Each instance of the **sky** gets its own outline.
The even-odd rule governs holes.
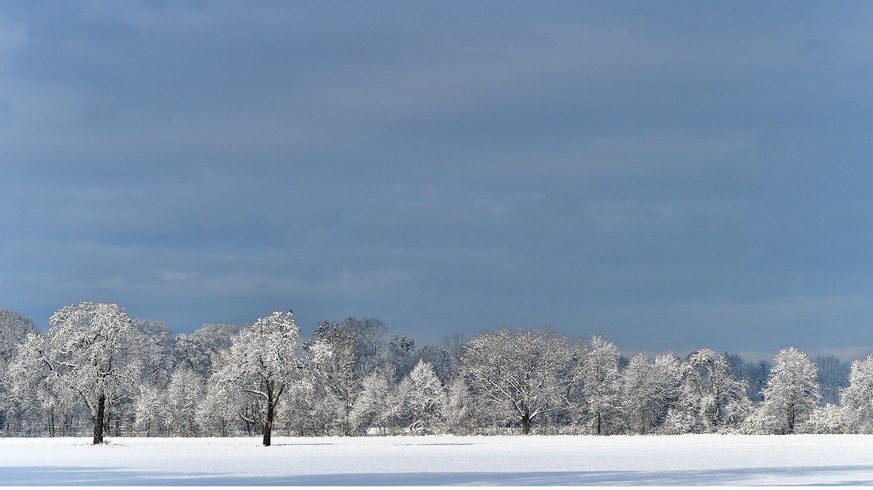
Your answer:
[[[576,339],[601,334],[625,351],[686,352],[703,346],[765,359],[785,346],[850,359],[873,350],[873,91],[873,2],[519,1],[278,1],[0,2],[0,304],[46,325],[53,311],[81,300],[118,302],[134,317],[162,320],[175,332],[190,332],[206,322],[245,323],[289,307],[305,333],[321,320],[373,317],[424,345],[456,332],[468,336],[506,326],[550,326]]]

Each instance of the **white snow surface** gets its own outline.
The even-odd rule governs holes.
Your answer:
[[[574,485],[646,485],[667,486],[690,485],[873,485],[873,435],[740,436],[736,435],[683,435],[679,436],[541,436],[298,438],[274,437],[272,447],[261,447],[258,438],[109,438],[106,445],[92,446],[85,438],[0,438],[0,485],[229,485],[382,486],[405,485]]]

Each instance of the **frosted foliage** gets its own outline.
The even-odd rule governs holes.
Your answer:
[[[35,332],[36,328],[33,320],[23,317],[19,313],[5,309],[0,308],[0,367],[10,362],[16,354],[19,344],[24,340],[27,335]]]
[[[84,302],[62,308],[51,317],[49,331],[41,332],[18,314],[0,309],[0,376],[0,432],[10,435],[82,435],[94,425],[95,443],[102,439],[103,426],[120,436],[263,436],[267,446],[274,428],[279,434],[300,436],[430,434],[558,434],[815,433],[873,433],[873,354],[849,364],[830,356],[810,357],[793,347],[779,352],[773,363],[747,363],[738,354],[721,354],[706,348],[692,352],[684,361],[669,353],[655,356],[641,353],[623,359],[616,344],[598,336],[571,345],[566,337],[549,328],[488,330],[467,341],[457,335],[417,351],[411,338],[390,334],[379,320],[350,318],[341,323],[321,322],[304,342],[290,312],[276,312],[241,329],[228,324],[206,324],[192,334],[174,336],[161,321],[131,320],[119,305]]]
[[[134,405],[135,415],[135,429],[138,435],[149,437],[167,436],[170,435],[170,427],[168,423],[169,414],[168,413],[167,396],[164,391],[151,386],[148,386],[143,388]]]
[[[599,336],[594,336],[591,341],[590,346],[584,354],[582,379],[590,429],[596,434],[607,434],[616,431],[620,422],[619,411],[621,396],[621,387],[618,366],[619,353],[614,343],[605,340]]]
[[[350,316],[338,327],[343,331],[351,335],[355,342],[355,351],[356,369],[363,375],[374,372],[384,361],[381,354],[386,345],[385,336],[389,329],[381,320],[374,318],[358,319]]]
[[[644,353],[638,353],[632,357],[623,373],[624,382],[622,386],[623,394],[622,403],[625,422],[632,433],[645,434],[653,431],[663,423],[670,408],[674,406],[678,395],[680,379],[680,364],[678,359],[671,354],[658,355],[654,360]]]
[[[761,435],[770,434],[776,434],[784,431],[784,424],[780,417],[778,417],[762,403],[756,406],[749,414],[739,427],[738,432],[745,434],[757,434]]]
[[[77,396],[71,388],[61,382],[58,371],[53,370],[48,349],[48,339],[46,334],[34,332],[27,335],[21,344],[16,356],[9,365],[8,376],[11,392],[11,396],[8,401],[14,400],[23,406],[35,406],[41,409],[62,411],[67,409],[76,402]]]
[[[432,366],[436,375],[444,382],[447,382],[451,377],[453,365],[451,355],[448,350],[441,346],[433,345],[426,345],[419,350],[417,356],[420,361],[426,362]]]
[[[124,396],[133,396],[137,385],[141,366],[139,352],[131,348],[139,343],[133,324],[123,308],[115,304],[85,302],[64,307],[53,314],[49,320],[50,328],[47,334],[47,358],[60,389],[68,389],[79,395],[93,417],[98,417],[102,398],[110,403]]]
[[[298,362],[300,342],[299,330],[290,315],[280,312],[259,320],[255,323],[246,327],[232,338],[232,344],[221,367],[216,373],[216,379],[225,382],[229,389],[234,389],[259,397],[265,396],[268,388],[282,390],[285,385],[295,380],[299,369]]]
[[[20,348],[13,370],[20,396],[34,397],[45,408],[51,410],[67,410],[74,401],[85,406],[92,419],[95,443],[102,442],[107,407],[113,407],[115,417],[125,408],[120,402],[137,396],[142,363],[141,341],[124,309],[115,304],[83,302],[60,309],[51,316],[49,330],[44,335],[30,334]],[[54,424],[50,422],[50,432],[54,430]]]
[[[798,425],[804,422],[818,405],[820,398],[819,387],[817,383],[817,371],[815,365],[807,354],[795,348],[791,347],[780,351],[774,358],[774,365],[764,392],[764,402],[760,408],[777,422],[773,431],[779,433],[794,433]]]
[[[822,434],[845,434],[853,432],[857,422],[856,414],[851,410],[846,407],[842,407],[831,404],[827,404],[823,407],[816,407],[805,421],[799,425],[797,432],[803,433]]]
[[[853,412],[858,422],[862,425],[865,432],[873,431],[873,354],[869,354],[863,359],[856,360],[852,363],[849,375],[849,384],[842,392],[841,397],[842,405]]]
[[[665,430],[672,433],[682,433],[686,432],[703,433],[738,427],[752,406],[747,395],[747,385],[745,381],[735,379],[732,375],[729,361],[726,355],[719,355],[710,349],[699,349],[691,354],[681,368],[682,383],[677,407],[669,414]]]
[[[333,429],[345,435],[351,435],[354,431],[351,414],[355,399],[360,391],[360,372],[356,363],[356,345],[354,332],[345,329],[338,323],[321,322],[316,328],[313,335],[316,339],[307,346],[318,375],[313,379],[318,385],[321,398],[321,406]]]
[[[199,403],[197,413],[197,423],[203,434],[213,436],[222,436],[239,435],[239,428],[242,424],[241,418],[245,411],[246,397],[238,390],[221,385],[216,378],[212,377],[207,380],[205,397]]]
[[[449,431],[456,434],[468,434],[474,432],[476,427],[482,425],[476,423],[482,417],[483,411],[478,409],[476,405],[476,400],[470,395],[468,387],[464,379],[460,377],[450,380],[447,386],[447,426]]]
[[[174,355],[175,338],[164,322],[147,319],[134,319],[133,324],[137,334],[136,338],[138,342],[136,348],[139,353],[139,357],[143,360],[142,373],[142,383],[166,386],[172,376],[174,365]]]
[[[381,370],[368,375],[363,379],[361,392],[354,404],[351,416],[352,423],[358,431],[373,428],[383,435],[394,424],[394,420],[397,415],[398,406],[395,393],[390,381],[393,377],[393,373],[386,373]]]
[[[289,434],[299,436],[307,436],[319,434],[324,421],[319,419],[320,409],[320,404],[315,385],[310,378],[304,372],[304,378],[299,382],[290,385],[285,394],[285,401],[278,407],[278,416],[285,424],[285,431]]]
[[[411,371],[415,364],[415,345],[414,340],[404,335],[393,335],[385,346],[382,351],[383,364],[387,364],[393,367],[395,373],[396,379],[400,379]]]
[[[399,399],[402,405],[403,415],[407,423],[408,430],[412,433],[427,434],[439,433],[444,429],[447,400],[445,389],[430,364],[420,361],[402,381],[398,387]]]
[[[197,420],[197,413],[198,405],[205,394],[205,380],[197,373],[186,366],[182,366],[174,372],[167,390],[166,401],[167,418],[171,433],[181,436],[197,436],[200,432]]]
[[[212,358],[214,354],[223,350],[229,349],[232,343],[232,337],[238,333],[240,329],[237,325],[218,323],[206,323],[191,334],[181,334],[177,336],[174,346],[175,365],[183,364],[194,370],[202,376],[207,377],[212,373]]]
[[[495,332],[484,332],[467,342],[462,359],[463,375],[469,380],[473,395],[487,402],[489,409],[500,411],[522,423],[522,431],[527,433],[531,423],[549,409],[565,405],[568,384],[573,381],[567,374],[570,358],[570,349],[566,338],[551,329],[519,329],[515,331],[505,328]]]
[[[290,312],[276,312],[269,316],[258,319],[255,323],[244,328],[232,338],[232,345],[224,355],[223,363],[213,376],[221,394],[229,401],[238,400],[240,394],[248,397],[251,403],[242,405],[240,416],[244,419],[256,424],[263,423],[264,445],[270,445],[270,438],[275,408],[285,390],[292,384],[299,381],[301,377],[300,371],[304,366],[298,327],[294,321]]]
[[[19,347],[27,336],[35,333],[36,329],[32,320],[12,311],[0,308],[0,430],[4,422],[9,429],[10,416],[24,399],[18,398],[13,394],[14,389],[10,363],[13,362]],[[27,406],[26,402],[19,406]]]

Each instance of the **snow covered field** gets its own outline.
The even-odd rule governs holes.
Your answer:
[[[275,437],[273,447],[260,447],[258,438],[202,439],[111,438],[104,446],[90,446],[85,438],[29,439],[0,439],[0,485],[611,485],[797,485],[814,484],[873,485],[873,436],[743,436],[687,435],[640,437],[636,436],[591,437],[576,436],[299,438]]]

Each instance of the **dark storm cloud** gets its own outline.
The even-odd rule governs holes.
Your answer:
[[[870,137],[873,36],[868,34],[872,8],[859,1],[837,9],[815,3],[581,2],[297,3],[275,2],[59,2],[0,6],[0,193],[0,289],[8,305],[43,322],[54,309],[85,297],[122,302],[135,315],[166,319],[172,328],[190,330],[206,320],[244,322],[292,304],[305,328],[324,318],[374,316],[424,342],[452,333],[511,325],[550,324],[572,335],[604,334],[627,350],[712,348],[764,353],[788,345],[847,352],[873,346],[862,330],[869,319],[871,256]]]

